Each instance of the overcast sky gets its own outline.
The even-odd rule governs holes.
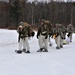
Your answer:
[[[40,1],[49,1],[47,0],[37,0]],[[10,1],[8,0],[0,0],[1,1]],[[27,0],[30,1],[35,1],[33,0]],[[59,0],[59,1],[63,1],[64,0]],[[75,0],[71,0],[74,1],[75,1]],[[68,0],[65,0],[66,1]]]
[[[40,1],[51,1],[49,0],[37,0]],[[59,1],[68,1],[66,0],[57,0]],[[33,0],[27,0],[30,1],[35,1]],[[71,1],[75,1],[75,0],[71,0]],[[55,0],[55,1],[56,1],[56,0]]]
[[[40,1],[51,1],[49,0],[37,0]],[[57,0],[59,1],[68,1],[66,0]],[[27,0],[30,1],[35,1],[33,0]],[[75,1],[75,0],[71,0],[71,1]],[[56,1],[56,0],[55,0],[55,1]]]

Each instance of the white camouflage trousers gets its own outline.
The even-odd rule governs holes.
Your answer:
[[[60,35],[58,35],[55,39],[55,41],[58,47],[60,48]]]
[[[24,50],[22,49],[30,50],[28,39],[28,37],[27,37],[24,39],[20,38],[19,46],[19,50]]]
[[[48,50],[48,37],[46,40],[45,37],[46,36],[40,35],[38,38],[39,47],[42,48],[44,48]]]
[[[72,40],[72,32],[69,37],[70,39],[71,42]]]

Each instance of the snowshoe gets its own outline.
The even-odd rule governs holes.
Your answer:
[[[57,46],[56,49],[60,49],[61,48]]]
[[[71,40],[70,42],[72,42]]]
[[[49,45],[50,46],[52,46],[51,42]]]
[[[64,47],[60,45],[60,48],[62,48]]]
[[[42,52],[43,50],[43,48],[41,48],[36,52]]]
[[[21,51],[25,53],[26,51],[26,49],[24,49]]]
[[[23,52],[20,50],[15,50],[16,53],[21,54]]]
[[[26,51],[25,53],[30,53],[30,51]]]
[[[46,50],[45,48],[43,52],[48,52],[47,48]]]

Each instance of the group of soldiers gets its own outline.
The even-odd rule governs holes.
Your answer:
[[[51,38],[54,38],[55,40],[56,46],[57,44],[56,49],[64,48],[63,47],[63,40],[67,39],[66,38],[66,33],[68,33],[67,36],[70,40],[71,43],[72,41],[72,34],[74,31],[74,29],[72,25],[70,23],[67,27],[63,26],[65,25],[59,24],[52,25],[50,21],[46,20],[44,20],[42,19],[40,23],[40,26],[38,27],[37,34],[36,36],[38,40],[39,48],[37,51],[38,52],[48,52],[48,43],[50,42]],[[28,23],[24,22],[20,22],[19,25],[18,29],[17,30],[17,31],[19,35],[18,41],[19,43],[19,49],[21,52],[30,53],[30,48],[28,40],[29,37],[33,37],[35,34],[34,30],[32,28]],[[50,45],[51,47],[51,44]]]

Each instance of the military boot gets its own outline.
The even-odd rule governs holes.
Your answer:
[[[72,42],[71,40],[70,42]]]
[[[62,48],[64,47],[60,45],[60,48]]]
[[[26,52],[26,49],[21,50],[24,52]]]
[[[22,52],[22,50],[15,50],[16,53],[21,54]]]
[[[43,52],[48,52],[47,48],[46,50],[45,48]]]
[[[57,46],[56,49],[60,49],[61,48]]]
[[[30,51],[28,50],[24,53],[30,53]]]
[[[42,52],[43,50],[43,48],[41,48],[36,52]]]
[[[52,43],[50,43],[49,46],[52,46]]]

